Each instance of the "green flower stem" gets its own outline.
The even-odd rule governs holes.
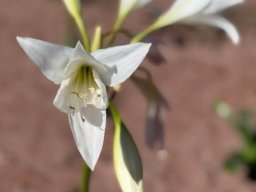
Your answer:
[[[84,163],[83,166],[82,175],[82,179],[81,183],[80,192],[89,192],[89,186],[91,171],[89,167]]]
[[[118,111],[115,105],[111,102],[109,102],[109,109],[111,113],[113,121],[114,121],[114,128],[115,126],[114,133],[113,150],[114,165],[119,163],[118,162],[114,162],[117,161],[118,157],[118,144],[116,143],[119,143],[120,137],[119,137],[121,133],[121,119]],[[117,172],[116,173],[117,175]],[[118,178],[118,175],[117,176]]]
[[[101,48],[102,46],[102,31],[100,26],[97,26],[95,29],[94,36],[91,43],[91,50],[89,51],[93,52]]]
[[[122,16],[118,16],[118,18],[115,23],[113,28],[109,36],[108,46],[110,46],[114,44],[116,37],[117,32],[118,32],[122,25],[126,17],[126,15]]]
[[[80,31],[83,43],[84,46],[87,51],[90,51],[90,43],[89,36],[86,29],[86,26],[81,17],[78,17],[80,18],[75,20],[79,30]]]
[[[133,34],[133,33],[126,29],[119,29],[119,30],[114,32],[117,34],[117,33],[120,34],[121,34],[130,39],[132,39],[134,35]],[[112,35],[113,31],[109,31],[111,32],[108,32],[102,35],[102,37],[103,39],[108,38],[109,38],[110,35]]]
[[[133,38],[132,37],[131,43],[136,43],[141,41],[142,40],[151,33],[157,30],[158,28],[156,24],[155,23],[153,24],[140,33],[138,34]]]
[[[120,116],[117,109],[113,103],[111,102],[109,102],[109,109],[112,115],[114,122],[115,128],[116,128],[120,129],[120,125],[121,121]],[[117,132],[121,130],[116,130],[115,129],[115,133],[117,131]]]

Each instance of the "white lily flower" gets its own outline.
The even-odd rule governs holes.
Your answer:
[[[226,19],[219,14],[219,12],[230,7],[238,4],[243,3],[243,0],[189,0],[191,1],[185,0],[176,0],[172,7],[159,18],[152,28],[156,29],[162,27],[178,22],[188,24],[204,24],[217,27],[225,31],[234,43],[239,43],[239,34],[235,26]]]
[[[75,48],[66,47],[30,38],[25,38],[17,37],[17,40],[25,52],[30,58],[40,69],[47,78],[57,84],[61,84],[53,103],[60,110],[68,114],[70,125],[78,150],[89,167],[93,170],[101,152],[103,143],[106,123],[106,109],[108,105],[108,98],[106,90],[106,85],[111,86],[122,83],[135,71],[146,55],[151,44],[141,43],[133,44],[104,49],[89,53],[84,50],[80,42],[78,42]]]
[[[124,15],[124,17],[133,10],[135,10],[144,6],[152,1],[153,0],[120,0],[119,15],[119,16],[123,17]]]

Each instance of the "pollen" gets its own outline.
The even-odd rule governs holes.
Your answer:
[[[92,68],[87,66],[82,66],[74,76],[72,81],[73,87],[70,91],[70,94],[74,97],[72,105],[69,106],[73,106],[69,108],[72,110],[78,109],[77,110],[81,109],[81,107],[88,105],[86,104],[100,105],[102,101],[102,96],[101,91],[98,86],[94,78]]]

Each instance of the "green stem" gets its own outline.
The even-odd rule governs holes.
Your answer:
[[[122,16],[118,16],[118,18],[115,23],[113,28],[109,36],[108,46],[109,46],[113,45],[116,38],[116,35],[119,30],[121,27],[126,17],[126,15]]]
[[[89,167],[84,163],[82,173],[82,179],[81,183],[80,192],[89,192],[89,186],[91,171]]]
[[[115,105],[114,105],[110,100],[109,105],[108,107],[112,115],[114,122],[116,128],[118,128],[120,124],[121,120],[117,109]]]
[[[84,46],[87,51],[90,51],[90,43],[89,36],[86,30],[86,26],[82,19],[83,18],[79,18],[81,19],[75,20],[81,34],[83,43]]]
[[[127,37],[127,38],[132,39],[134,35],[133,34],[133,33],[126,29],[120,29],[114,32],[117,34],[122,34]],[[110,38],[111,34],[112,36],[113,31],[109,31],[111,32],[108,32],[104,34],[103,33],[103,38]]]
[[[140,33],[137,34],[131,41],[131,43],[136,43],[141,41],[142,40],[151,33],[155,31],[156,29],[157,31],[157,26],[154,24],[153,24]]]

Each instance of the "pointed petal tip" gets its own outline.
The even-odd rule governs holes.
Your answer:
[[[25,50],[25,48],[24,48],[26,45],[26,40],[25,42],[26,38],[18,36],[16,36],[16,39],[18,43],[23,50]]]
[[[77,54],[79,55],[85,51],[83,46],[81,42],[79,41],[78,40],[74,48],[73,54],[75,53],[79,53]]]
[[[149,49],[152,45],[152,43],[145,43],[145,46]]]
[[[152,44],[153,43],[149,43],[139,42],[134,44],[138,51],[139,50],[140,50],[144,52],[144,54],[145,56],[148,52]]]
[[[144,43],[145,55],[145,57],[151,47],[152,45],[152,43]]]
[[[233,29],[231,27],[230,30],[225,29],[227,30],[226,31],[227,36],[229,36],[229,37],[233,43],[233,44],[238,45],[240,44],[240,36],[238,31],[234,26]]]
[[[89,167],[91,171],[94,171],[96,163],[93,163],[95,164],[85,162],[88,167]]]
[[[30,39],[26,37],[24,37],[16,36],[16,39],[19,44],[22,48],[25,46],[26,42],[26,40]]]
[[[143,47],[141,48],[145,50],[145,56],[146,56],[150,49],[152,45],[152,43],[145,43]]]
[[[83,55],[84,52],[87,53],[85,49],[84,48],[83,44],[79,41],[78,40],[75,46],[73,54],[82,55]]]
[[[234,44],[236,45],[240,45],[240,38],[239,37],[236,39],[231,39]]]
[[[147,53],[152,45],[152,43],[146,43],[141,42],[137,43],[139,48],[146,50],[145,51],[145,55]]]
[[[149,50],[152,45],[152,43],[148,43],[147,45]]]
[[[104,138],[105,130],[101,129],[106,126],[106,110],[102,111],[102,110],[97,111],[89,110],[93,114],[87,114],[89,111],[83,112],[83,114],[85,113],[88,115],[84,115],[86,119],[83,122],[81,118],[81,113],[79,112],[72,114],[68,114],[70,126],[77,148],[83,159],[89,168],[93,171],[98,160],[102,149]],[[101,114],[99,113],[102,113],[102,118],[96,116]],[[97,124],[101,124],[100,126]],[[96,119],[94,118],[97,117]]]
[[[86,164],[90,169],[92,171],[94,171],[96,165],[98,161],[98,158],[95,159],[94,157],[94,160],[92,155],[89,159],[88,157],[86,158],[83,153],[80,152],[82,151],[79,151],[83,159]]]
[[[233,30],[232,28],[229,30],[226,29],[225,31],[228,37],[229,37],[233,44],[238,45],[240,44],[240,39],[241,41],[240,36],[240,35],[236,28],[234,26]]]
[[[16,40],[19,42],[20,42],[24,41],[28,39],[32,39],[33,38],[26,37],[16,36]]]
[[[16,35],[16,39],[19,44],[21,44],[24,39],[23,37],[17,36]]]
[[[79,41],[77,41],[76,47],[82,47],[83,49],[83,46],[81,42]]]

